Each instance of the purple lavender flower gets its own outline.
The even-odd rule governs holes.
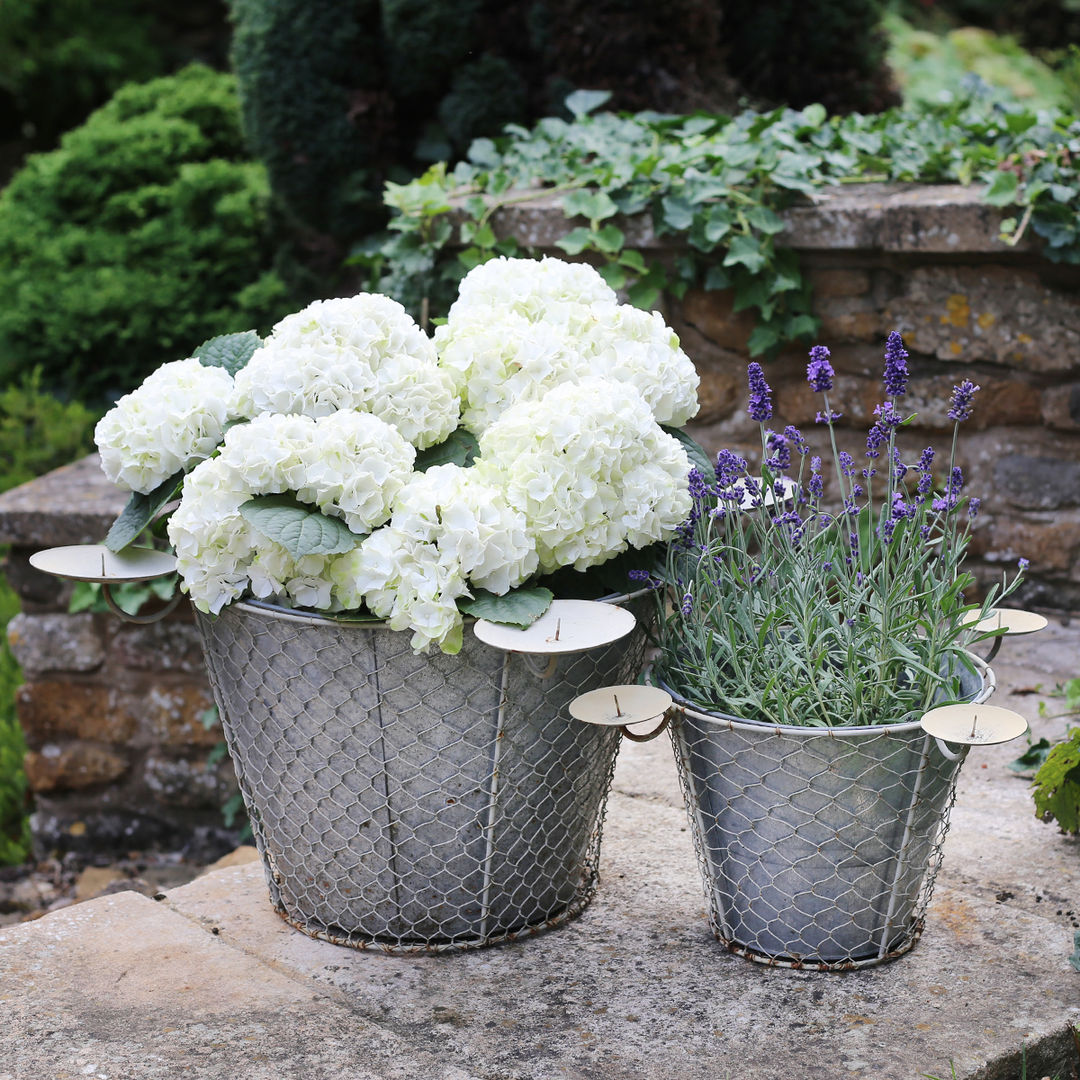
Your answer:
[[[786,472],[791,467],[791,450],[784,436],[768,429],[766,433],[766,446],[773,455],[766,460],[766,464],[769,468],[779,472]]]
[[[967,421],[971,414],[971,405],[973,397],[980,387],[966,379],[960,384],[954,386],[947,417],[957,422]]]
[[[855,461],[851,454],[844,450],[840,450],[838,456],[838,460],[842,474],[846,477],[850,477],[855,475],[856,471]]]
[[[696,501],[701,501],[707,497],[708,489],[704,476],[697,467],[692,467],[688,476],[688,488],[690,496]]]
[[[855,482],[852,486],[852,496],[858,498],[856,497],[861,497],[864,493],[864,489],[862,485]]]
[[[833,423],[843,418],[841,413],[830,410],[827,412],[816,412],[815,422],[819,424],[824,424]]]
[[[1021,557],[1018,561],[1018,568],[1020,572],[1026,571],[1030,564],[1030,561],[1026,558]]]
[[[822,564],[822,569],[826,572],[830,572],[833,568],[833,563],[830,561],[824,561]]]
[[[949,495],[958,495],[964,485],[964,480],[961,468],[958,466],[954,466],[951,472],[948,488]]]
[[[977,497],[971,497],[968,502],[968,514],[969,520],[975,520],[979,513],[981,506],[981,500]]]
[[[784,437],[789,440],[801,455],[806,455],[809,451],[809,447],[799,429],[792,425],[788,425],[785,429],[784,433]]]
[[[866,457],[874,459],[880,457],[880,449],[888,440],[889,435],[888,428],[884,426],[879,422],[875,422],[868,432],[866,444],[867,448],[866,453]]]
[[[900,426],[903,421],[902,415],[897,412],[891,401],[880,404],[875,407],[874,414],[878,419],[877,423],[887,429],[894,429]]]
[[[935,453],[933,447],[927,447],[922,452],[917,467],[921,472],[926,473],[931,471]]]
[[[771,389],[765,379],[761,365],[756,362],[751,362],[748,366],[748,377],[750,393],[748,412],[751,418],[759,423],[769,419],[772,415]]]
[[[894,477],[897,482],[903,481],[907,473],[908,469],[901,459],[899,449],[894,447],[893,457],[894,473]]]
[[[681,611],[683,615],[688,617],[691,613],[693,608],[693,598],[691,592],[686,592],[683,597],[681,604]]]
[[[891,517],[883,521],[878,531],[883,544],[891,544],[894,534],[898,519]]]
[[[810,361],[807,367],[807,379],[813,390],[817,392],[823,392],[832,389],[833,385],[834,371],[828,359],[830,352],[828,348],[823,346],[815,346],[809,351]]]
[[[821,458],[815,456],[811,461],[811,476],[808,484],[810,495],[815,498],[819,499],[823,497],[824,489],[824,481],[821,472],[822,463]]]
[[[716,481],[719,487],[728,488],[739,478],[745,475],[747,466],[745,459],[727,449],[722,449],[717,455],[715,470]]]
[[[651,580],[651,575],[647,570],[639,569],[631,569],[628,573],[629,580],[640,582],[646,582]]]
[[[906,361],[909,355],[904,348],[901,336],[895,329],[889,334],[884,355],[885,359],[884,384],[887,393],[892,397],[898,397],[905,393],[909,375]]]

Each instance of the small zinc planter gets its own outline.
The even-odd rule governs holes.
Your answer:
[[[736,954],[770,965],[827,970],[871,966],[909,951],[922,932],[966,746],[955,751],[926,733],[918,723],[828,729],[770,725],[701,710],[675,693],[671,730],[714,935]],[[974,656],[978,676],[965,676],[964,694],[974,705],[987,701],[996,686],[992,671]]]
[[[640,625],[627,637],[610,645],[548,659],[491,649],[467,631],[460,654],[413,653],[408,635],[377,623],[346,624],[253,602],[240,602],[215,617],[198,615],[211,680],[274,906],[283,919],[308,934],[344,945],[395,952],[444,951],[494,944],[558,925],[579,913],[595,894],[604,806],[620,738],[619,730],[573,721],[566,705],[582,692],[626,679],[640,669],[645,637]]]

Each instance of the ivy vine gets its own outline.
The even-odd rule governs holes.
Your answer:
[[[1047,259],[1080,264],[1080,120],[1067,113],[1036,112],[1018,104],[974,96],[939,106],[830,117],[821,105],[723,116],[599,113],[609,96],[605,92],[577,91],[566,100],[573,119],[544,118],[531,129],[511,124],[500,138],[475,140],[466,160],[451,168],[440,162],[410,184],[387,184],[384,198],[393,212],[389,234],[369,239],[350,259],[370,276],[369,287],[393,294],[423,320],[444,312],[463,273],[495,255],[533,254],[512,237],[498,237],[491,225],[496,212],[507,205],[558,199],[568,228],[557,244],[567,255],[588,257],[614,288],[625,290],[631,304],[653,308],[664,290],[679,298],[691,287],[733,290],[734,310],[754,309],[758,321],[748,343],[751,355],[769,353],[786,342],[811,338],[817,329],[808,283],[795,252],[780,243],[783,210],[828,184],[896,181],[982,183],[987,204],[1017,211],[1001,223],[1002,240],[1014,244],[1030,231],[1042,238]],[[687,252],[667,264],[629,246],[619,220],[648,213],[656,235],[684,234]]]

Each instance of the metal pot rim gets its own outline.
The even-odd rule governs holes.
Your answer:
[[[907,734],[921,731],[921,722],[917,720],[905,723],[836,727],[811,727],[795,725],[779,725],[737,717],[722,712],[699,709],[688,699],[680,695],[657,677],[654,683],[671,693],[674,703],[673,707],[680,713],[717,726],[740,731],[807,737],[851,738],[883,734]],[[964,650],[982,677],[982,688],[969,702],[973,704],[983,704],[996,690],[996,678],[993,671],[986,662],[972,652]],[[651,667],[645,673],[645,680],[651,684],[654,680]]]

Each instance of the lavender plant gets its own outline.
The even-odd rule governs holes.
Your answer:
[[[891,724],[917,720],[930,706],[963,700],[963,674],[976,670],[964,648],[977,639],[969,624],[988,614],[1018,586],[1024,568],[990,588],[980,606],[964,597],[974,580],[962,567],[979,501],[966,493],[956,454],[959,426],[970,417],[977,386],[967,380],[954,387],[948,413],[954,425],[944,482],[935,484],[935,450],[928,446],[915,461],[906,463],[897,444],[897,430],[910,420],[900,406],[910,377],[901,335],[893,331],[885,349],[884,397],[867,436],[864,465],[838,446],[830,397],[834,376],[827,347],[813,347],[806,377],[823,402],[816,421],[827,427],[832,460],[827,467],[795,427],[774,430],[772,394],[759,363],[749,364],[749,414],[761,426],[762,464],[753,474],[743,458],[726,449],[718,453],[713,477],[692,471],[693,512],[667,550],[668,602],[661,601],[660,652],[654,671],[667,686],[699,707],[766,723],[821,727]],[[826,475],[832,479],[833,499],[825,503]]]

